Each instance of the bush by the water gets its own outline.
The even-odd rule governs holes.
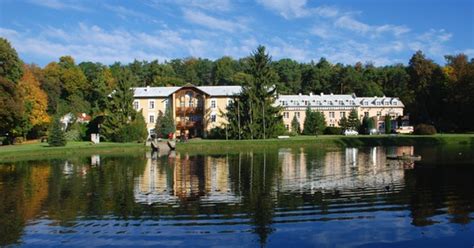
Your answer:
[[[224,139],[226,138],[225,129],[217,127],[215,127],[210,130],[207,136],[208,139]]]
[[[86,124],[78,123],[76,122],[70,127],[68,131],[66,131],[65,136],[67,141],[80,141],[87,140],[87,134],[86,136],[87,130],[87,126]]]
[[[414,134],[419,135],[433,135],[437,133],[436,129],[433,125],[425,124],[418,124],[416,127],[415,125]]]
[[[64,132],[62,129],[62,125],[59,119],[60,118],[55,118],[53,121],[48,134],[48,144],[51,146],[65,146],[67,143]]]
[[[324,134],[331,135],[338,135],[342,134],[342,128],[338,127],[326,127],[324,131]]]
[[[148,130],[147,132],[146,124],[144,118],[142,114],[137,114],[135,119],[131,122],[125,125],[118,131],[117,136],[117,142],[144,142],[146,139],[148,135]]]

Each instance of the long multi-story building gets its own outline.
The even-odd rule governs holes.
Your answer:
[[[185,133],[192,137],[201,137],[206,135],[212,128],[221,127],[228,122],[223,115],[227,112],[227,107],[242,90],[241,86],[195,86],[190,84],[180,87],[146,87],[134,88],[134,99],[133,106],[137,111],[141,110],[147,123],[147,128],[151,134],[155,127],[157,117],[169,111],[176,123],[176,136]],[[351,110],[355,109],[361,119],[365,116],[372,117],[377,120],[377,127],[382,128],[384,116],[388,115],[395,119],[403,114],[404,106],[398,97],[358,97],[353,94],[311,94],[307,95],[277,95],[275,104],[281,106],[284,123],[287,129],[291,130],[291,122],[295,116],[298,119],[302,130],[305,117],[306,108],[323,113],[328,126],[338,127],[341,118],[348,117]]]

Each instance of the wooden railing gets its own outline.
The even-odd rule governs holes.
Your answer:
[[[200,114],[203,112],[203,108],[201,107],[192,107],[189,106],[185,107],[176,107],[176,115],[179,116],[183,115]]]
[[[194,128],[201,125],[201,122],[199,121],[179,121],[175,124],[177,124],[177,129],[192,128]]]

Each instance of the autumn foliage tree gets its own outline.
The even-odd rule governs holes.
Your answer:
[[[31,69],[31,66],[26,65],[25,64],[23,68],[24,72],[23,76],[18,84],[18,90],[20,99],[23,105],[24,110],[22,119],[25,120],[16,129],[19,135],[25,136],[33,127],[39,127],[44,126],[50,121],[50,117],[47,113],[47,106],[48,102],[46,93],[41,89],[38,81],[35,77]]]
[[[19,58],[17,53],[7,40],[3,38],[0,38],[0,136],[8,135],[9,141],[11,142],[13,138],[11,132],[21,119],[23,111],[23,107],[18,91],[18,82],[23,74],[23,69],[22,62]]]

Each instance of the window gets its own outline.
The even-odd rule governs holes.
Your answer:
[[[211,100],[211,108],[214,108],[212,109],[216,108],[216,100]]]
[[[149,102],[149,109],[154,109],[155,107],[155,101],[151,100]]]
[[[164,105],[164,109],[166,110],[168,106],[168,100],[167,99],[163,101]]]
[[[329,112],[329,118],[335,118],[335,112]]]
[[[386,100],[385,105],[389,105],[389,102],[387,101]]]
[[[377,116],[381,116],[381,111],[377,111]]]
[[[335,124],[330,124],[329,126],[331,127],[335,127]]]
[[[300,117],[300,112],[295,112],[295,117],[299,119]]]
[[[381,105],[381,102],[380,101],[376,101],[376,105]]]
[[[289,125],[287,123],[285,126],[288,131],[289,131]]]
[[[340,118],[344,118],[345,116],[345,112],[340,112]]]
[[[339,102],[339,105],[344,105],[344,103],[341,99]]]
[[[364,112],[364,116],[367,117],[369,117],[369,112]]]
[[[304,102],[305,105],[308,105],[308,101],[306,99]]]
[[[136,110],[140,109],[139,108],[139,102],[138,101],[134,101],[133,104],[133,108]]]
[[[321,105],[321,101],[317,101],[316,103],[317,105]]]
[[[149,123],[155,123],[155,116],[153,115],[149,115]]]
[[[289,118],[289,112],[284,112],[283,115],[284,118]]]
[[[393,105],[397,105],[398,103],[398,101],[394,100],[393,103]]]
[[[232,99],[228,99],[227,103],[227,107],[228,106],[232,105],[233,102]]]
[[[211,122],[216,122],[216,116],[217,115],[213,114],[210,116]]]

